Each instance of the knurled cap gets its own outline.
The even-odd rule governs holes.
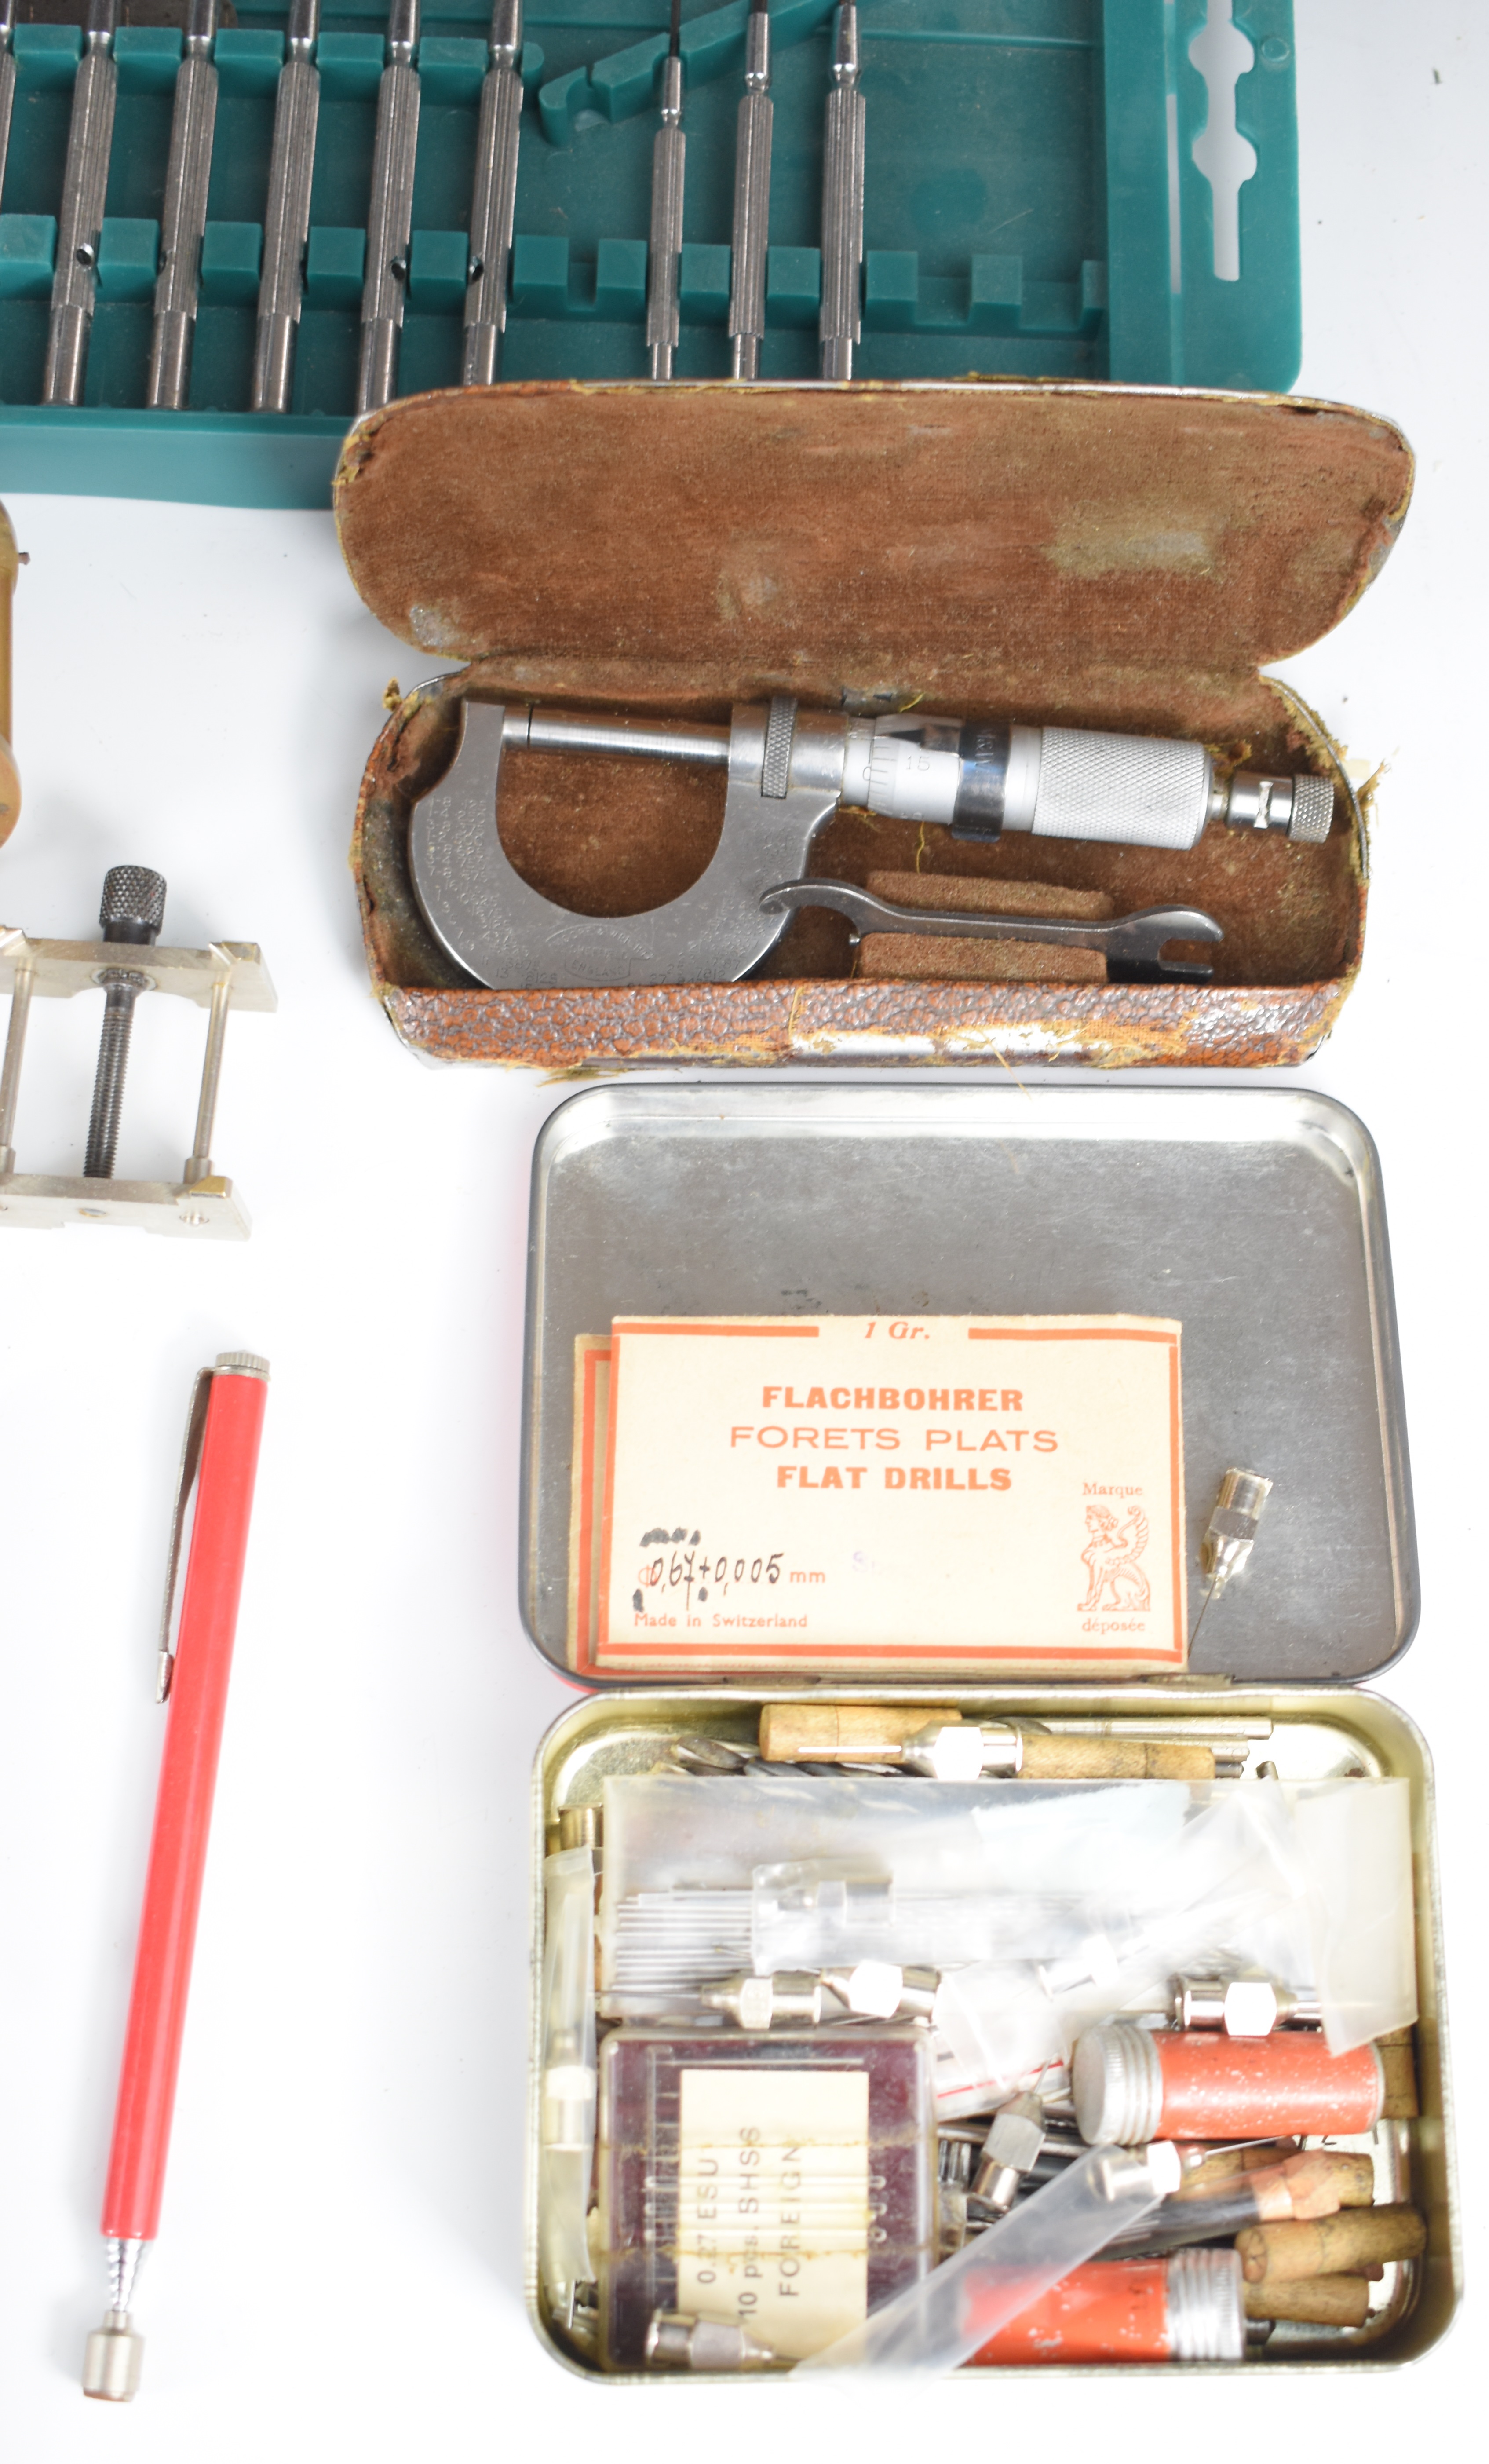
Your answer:
[[[99,917],[105,939],[142,943],[154,940],[163,925],[167,886],[164,877],[149,869],[132,865],[114,866],[105,875]]]
[[[1172,2253],[1166,2273],[1169,2330],[1172,2359],[1183,2362],[1238,2362],[1244,2358],[1246,2336],[1241,2260],[1235,2249],[1188,2249]]]
[[[1150,2031],[1120,2021],[1085,2031],[1076,2042],[1071,2064],[1071,2087],[1078,2126],[1087,2145],[1129,2147],[1147,2144],[1157,2137],[1163,2102],[1163,2080],[1159,2054]]]
[[[1312,844],[1324,843],[1330,835],[1334,804],[1334,789],[1331,781],[1307,774],[1297,774],[1293,781],[1293,807],[1287,836],[1293,841]]]

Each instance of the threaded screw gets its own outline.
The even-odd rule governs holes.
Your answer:
[[[125,969],[107,969],[98,978],[106,995],[84,1163],[84,1177],[103,1179],[113,1177],[134,1009],[140,992],[151,988],[148,976]],[[166,885],[164,877],[145,868],[128,865],[112,868],[105,878],[99,915],[105,942],[148,946],[156,941],[164,920]]]

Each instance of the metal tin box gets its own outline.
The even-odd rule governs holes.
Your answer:
[[[1249,1574],[1217,1606],[1186,1676],[1153,1682],[799,1685],[785,1665],[714,1685],[603,1683],[559,1720],[543,1742],[534,1772],[534,1884],[558,1811],[598,1802],[606,1772],[648,1769],[668,1738],[691,1732],[749,1739],[768,1700],[950,1702],[977,1716],[1135,1723],[1148,1734],[1212,1718],[1273,1723],[1264,1751],[1286,1780],[1356,1770],[1411,1782],[1420,2014],[1415,2033],[1420,2117],[1382,2127],[1390,2187],[1428,2215],[1428,2251],[1366,2330],[1278,2329],[1259,2365],[1383,2367],[1417,2358],[1447,2331],[1461,2289],[1430,1757],[1424,1740],[1393,1705],[1356,1688],[1408,1647],[1418,1610],[1412,1520],[1383,1199],[1373,1145],[1356,1118],[1307,1091],[868,1088],[731,1084],[717,1089],[623,1086],[583,1091],[551,1116],[536,1151],[531,1230],[522,1512],[522,1614],[536,1648],[565,1668],[574,1338],[623,1312],[797,1310],[1155,1309],[1185,1324],[1185,1446],[1193,1550],[1223,1467],[1240,1453],[1276,1477],[1272,1516]],[[537,2167],[528,2173],[529,2299],[536,2326],[560,2359],[581,2368],[543,2320],[536,2268]],[[536,1972],[530,2151],[536,2152],[539,2062]],[[534,1941],[542,1942],[541,1888],[535,1889]]]
[[[558,1067],[652,1063],[1085,1061],[1099,1066],[1296,1064],[1335,1020],[1362,958],[1367,848],[1361,811],[1321,722],[1262,669],[1335,626],[1381,566],[1406,511],[1412,461],[1399,431],[1364,412],[1289,399],[1012,383],[984,385],[518,386],[427,395],[369,415],[351,434],[336,483],[339,532],[354,583],[380,622],[450,671],[400,700],[363,778],[353,852],[373,983],[400,1035],[433,1057]],[[415,901],[407,856],[411,811],[449,764],[458,697],[596,705],[712,722],[778,693],[832,712],[916,710],[1197,738],[1227,761],[1321,773],[1335,782],[1333,832],[1318,846],[1212,825],[1189,853],[1014,834],[993,846],[928,845],[925,826],[838,812],[815,840],[813,872],[860,885],[878,867],[1103,891],[1120,914],[1179,898],[1220,923],[1209,983],[888,981],[854,975],[848,923],[820,909],[801,914],[746,981],[565,989],[562,924],[546,917],[554,990],[483,990],[439,946]],[[677,897],[703,874],[718,840],[724,795],[714,772],[544,757],[503,766],[501,845],[516,871],[558,909],[632,917]]]

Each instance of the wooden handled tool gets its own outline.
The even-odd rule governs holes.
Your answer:
[[[1405,2204],[1379,2207],[1344,2209],[1330,2217],[1262,2224],[1244,2230],[1236,2239],[1247,2284],[1280,2283],[1328,2276],[1348,2275],[1379,2263],[1419,2257],[1426,2245],[1426,2226],[1416,2210]]]
[[[1377,2040],[1376,2049],[1381,2062],[1385,2088],[1382,2114],[1385,2119],[1412,2119],[1419,2113],[1412,2029],[1408,2027],[1390,2033]]]
[[[1259,2167],[1244,2166],[1239,2160],[1247,2151],[1237,2151],[1213,2160],[1218,2170],[1202,2166],[1188,2173],[1171,2204],[1226,2198],[1251,2189],[1258,2201],[1258,2222],[1332,2215],[1342,2208],[1369,2208],[1374,2195],[1374,2166],[1368,2152],[1318,2149],[1283,2158],[1281,2162]]]
[[[1369,2283],[1363,2277],[1345,2275],[1323,2277],[1280,2284],[1243,2285],[1244,2311],[1247,2319],[1292,2321],[1355,2328],[1364,2325],[1369,2310]]]

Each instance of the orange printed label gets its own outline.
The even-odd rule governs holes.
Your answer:
[[[1179,1327],[1175,1321],[1107,1316],[1008,1319],[616,1320],[609,1338],[583,1338],[577,1374],[571,1630],[576,1667],[694,1670],[759,1667],[951,1668],[984,1662],[1105,1670],[1182,1665],[1186,1648]]]

